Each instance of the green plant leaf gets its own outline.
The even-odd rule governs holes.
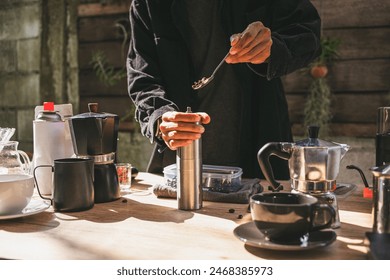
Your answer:
[[[327,37],[325,37],[321,39],[321,44],[322,50],[321,54],[318,59],[318,62],[324,65],[331,63],[339,56],[338,51],[338,49],[341,43],[340,39],[334,39]]]
[[[107,59],[105,55],[102,51],[96,51],[92,53],[92,57],[90,63],[92,66],[98,79],[102,82],[107,86],[113,86],[124,78],[126,77],[126,73],[125,69],[116,69],[112,66],[108,64]]]

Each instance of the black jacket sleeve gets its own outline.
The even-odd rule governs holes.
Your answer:
[[[276,77],[280,77],[306,66],[321,53],[320,38],[321,21],[317,11],[309,0],[275,0],[270,4],[267,10],[271,15],[269,25],[273,42],[271,49],[271,55],[268,63],[258,64],[247,64],[251,69],[258,74],[265,77],[269,80]]]
[[[156,125],[158,118],[168,111],[178,111],[177,106],[173,102],[166,98],[166,91],[163,84],[159,69],[158,60],[154,35],[148,14],[148,10],[144,1],[139,1],[133,0],[130,8],[129,15],[131,30],[131,36],[129,50],[126,64],[127,68],[128,84],[128,90],[130,97],[135,105],[136,109],[135,117],[136,121],[140,123],[141,133],[148,138],[152,142],[156,142],[161,145],[165,143],[156,137]]]

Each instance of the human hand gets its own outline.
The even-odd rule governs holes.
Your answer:
[[[194,113],[172,112],[167,112],[162,115],[162,121],[160,124],[160,129],[162,136],[162,138],[168,147],[172,150],[176,150],[177,148],[185,146],[189,144],[193,141],[199,139],[205,130],[202,124],[208,124],[211,119],[207,113]]]
[[[269,58],[271,51],[272,41],[271,34],[271,30],[263,25],[260,21],[249,24],[248,26],[242,33],[236,34],[231,35],[231,48],[229,52],[230,54],[226,59],[226,63],[247,63],[260,64],[265,62]]]

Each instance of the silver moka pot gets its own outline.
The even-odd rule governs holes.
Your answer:
[[[258,159],[260,167],[265,177],[271,185],[272,190],[277,191],[282,189],[281,184],[274,180],[272,168],[269,161],[269,156],[274,155],[283,159],[288,160],[290,177],[292,189],[300,192],[309,193],[322,193],[335,190],[336,186],[336,178],[338,174],[341,160],[350,148],[348,145],[325,141],[318,139],[319,126],[308,126],[309,138],[294,143],[282,142],[272,142],[265,145],[258,151]]]
[[[94,177],[95,203],[108,202],[120,198],[120,189],[115,164],[117,148],[117,143],[119,123],[119,118],[116,114],[98,112],[98,103],[88,103],[89,112],[77,115],[69,118],[69,123],[74,150],[77,157],[82,158],[92,158],[94,161]]]

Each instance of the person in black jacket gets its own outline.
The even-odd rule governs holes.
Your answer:
[[[293,142],[286,99],[280,77],[307,65],[320,54],[320,18],[310,0],[133,0],[130,9],[131,38],[127,61],[129,94],[136,107],[136,119],[140,124],[142,134],[156,144],[147,172],[160,173],[164,167],[175,162],[176,149],[202,136],[203,164],[241,167],[246,178],[263,178],[257,159],[257,152],[267,142]],[[287,161],[274,157],[271,161],[277,179],[288,179]],[[203,77],[208,77],[227,53],[226,59],[212,81],[202,89],[194,90],[192,85]],[[191,107],[193,113],[185,113],[187,107]]]

